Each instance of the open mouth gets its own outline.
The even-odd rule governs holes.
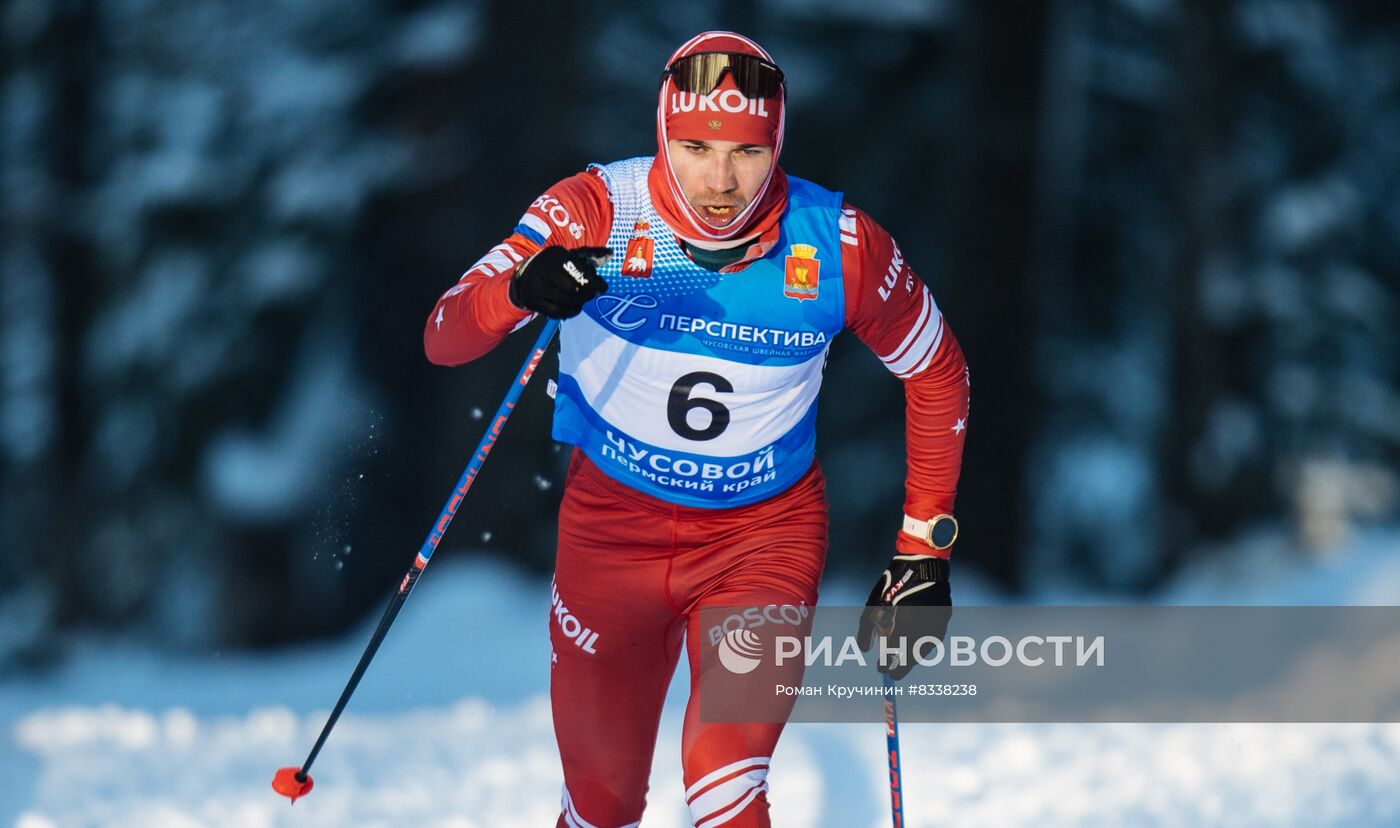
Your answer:
[[[730,222],[738,213],[740,208],[735,205],[702,205],[699,211],[708,224],[716,226],[722,226]]]

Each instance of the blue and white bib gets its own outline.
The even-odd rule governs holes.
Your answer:
[[[614,213],[609,243],[614,255],[600,271],[611,289],[561,325],[560,370],[553,430],[554,439],[579,446],[598,467],[618,481],[663,500],[681,505],[716,508],[743,505],[766,499],[789,487],[808,470],[814,458],[816,402],[830,340],[845,324],[845,306],[838,225],[842,196],[790,175],[787,210],[780,222],[780,238],[768,255],[736,273],[715,273],[691,261],[653,207],[647,187],[650,156],[596,167],[607,182]],[[650,237],[650,261],[626,260],[630,240]],[[623,268],[648,275],[624,275]]]

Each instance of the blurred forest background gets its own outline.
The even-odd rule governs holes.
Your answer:
[[[1395,519],[1400,427],[1400,8],[1392,2],[1141,0],[1029,3],[814,0],[656,4],[431,0],[12,0],[3,8],[0,127],[0,667],[47,654],[55,629],[119,628],[179,647],[256,646],[333,632],[377,608],[411,559],[529,344],[525,333],[465,369],[435,369],[422,357],[421,331],[432,303],[551,184],[593,162],[654,153],[654,84],[670,50],[699,30],[730,27],[758,38],[786,70],[791,95],[784,167],[846,194],[891,230],[942,306],[972,365],[972,409],[959,502],[958,572],[978,570],[1016,593],[1056,582],[1132,599],[1259,525],[1289,527],[1301,550],[1329,548],[1355,523]],[[834,345],[822,406],[819,454],[831,483],[834,570],[865,580],[887,559],[903,501],[902,388],[852,336]],[[541,383],[531,388],[442,546],[443,555],[499,555],[546,574],[565,453],[548,440],[549,403]]]

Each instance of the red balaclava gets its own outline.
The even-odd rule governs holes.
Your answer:
[[[713,112],[679,111],[682,95],[669,76],[659,91],[657,114],[658,153],[649,172],[648,183],[651,199],[659,215],[678,237],[698,247],[711,250],[731,247],[773,229],[787,206],[787,177],[777,164],[783,143],[785,103],[784,95],[747,106],[742,112],[724,111],[718,119]],[[688,202],[670,164],[667,140],[671,137],[759,144],[773,148],[773,165],[752,201],[725,227],[710,226]],[[751,39],[729,31],[709,31],[696,36],[677,49],[666,65],[684,56],[702,52],[733,52],[758,56],[771,62],[771,56]],[[738,91],[731,76],[725,74],[717,93],[732,98]]]

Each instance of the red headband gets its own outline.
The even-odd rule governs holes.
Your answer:
[[[669,139],[718,140],[760,145],[775,148],[778,143],[778,131],[781,124],[782,99],[747,98],[739,91],[732,77],[725,75],[719,86],[707,95],[679,91],[672,79],[666,80],[663,99],[665,130]]]

